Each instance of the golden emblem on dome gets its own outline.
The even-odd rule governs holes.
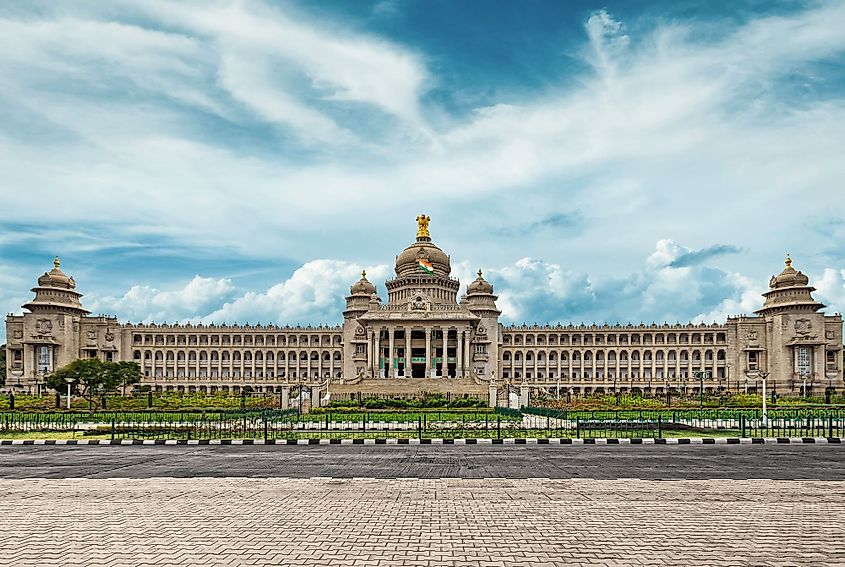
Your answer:
[[[54,264],[54,269],[58,270],[60,265],[60,261],[58,256],[56,256],[53,262]]]
[[[789,256],[788,252],[785,260],[786,270],[791,270],[792,268],[792,261],[790,255]]]
[[[430,238],[430,234],[428,228],[430,220],[430,216],[424,215],[424,213],[416,217],[418,224],[417,238],[423,237]]]

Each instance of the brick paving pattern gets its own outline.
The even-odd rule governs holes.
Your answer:
[[[154,479],[2,480],[0,486],[3,528],[0,532],[0,565],[170,566],[195,565],[425,566],[530,567],[566,565],[845,565],[845,482],[837,481],[712,480],[686,481],[502,479],[270,479]]]

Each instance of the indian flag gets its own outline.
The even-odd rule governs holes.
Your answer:
[[[427,260],[423,259],[418,259],[419,266],[421,270],[429,274],[434,274],[433,264]]]

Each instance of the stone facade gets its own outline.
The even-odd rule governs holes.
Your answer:
[[[92,317],[83,307],[73,279],[61,272],[57,258],[53,269],[40,277],[25,314],[7,316],[7,388],[38,392],[47,373],[78,358],[137,361],[143,371],[143,384],[162,391],[236,392],[247,386],[258,392],[285,391],[292,385],[306,384],[315,391],[411,394],[421,391],[445,391],[485,395],[491,386],[527,386],[552,393],[567,391],[579,395],[595,392],[665,392],[669,387],[695,393],[702,387],[707,391],[757,391],[765,378],[768,387],[784,395],[843,388],[842,316],[823,314],[806,276],[793,268],[788,257],[784,271],[772,278],[762,308],[753,316],[730,317],[725,324],[503,326],[492,286],[480,272],[459,299],[460,282],[451,276],[450,257],[432,242],[428,229],[429,217],[420,215],[416,240],[396,257],[395,277],[386,282],[386,303],[364,273],[351,287],[340,327],[312,327],[185,325],[120,323],[115,317]]]

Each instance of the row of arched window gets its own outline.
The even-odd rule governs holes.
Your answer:
[[[557,352],[533,351],[505,351],[502,356],[504,362],[545,362],[556,363],[559,359],[561,363],[598,362],[625,362],[629,361],[637,362],[641,361],[650,363],[654,362],[661,363],[665,361],[672,363],[679,361],[683,363],[689,361],[698,362],[702,360],[709,362],[726,360],[726,349],[715,350],[694,350],[690,351],[684,350],[679,351],[671,350],[665,352],[661,350],[654,351],[648,350],[642,351],[634,350],[629,353],[627,350],[615,351],[576,351],[572,352],[566,351]]]
[[[297,335],[293,334],[288,335],[222,334],[186,334],[182,333],[166,334],[150,334],[134,333],[133,338],[133,345],[176,346],[210,346],[219,345],[223,346],[236,345],[275,346],[340,346],[342,342],[342,337],[339,333],[306,335],[306,334]]]
[[[283,352],[276,354],[271,351],[264,352],[260,351],[236,351],[232,352],[225,350],[220,352],[216,351],[168,351],[134,350],[133,359],[137,362],[144,361],[146,365],[154,361],[158,363],[166,362],[171,363],[183,363],[187,362],[192,364],[198,361],[202,364],[210,363],[212,364],[232,362],[236,363],[245,362],[268,363],[288,361],[319,361],[339,363],[342,359],[340,351],[297,351]]]
[[[541,345],[579,345],[604,344],[609,345],[624,344],[643,345],[666,344],[727,344],[726,332],[695,332],[635,333],[594,333],[558,334],[519,333],[506,330],[503,335],[503,344],[508,345],[524,345],[528,346]]]

